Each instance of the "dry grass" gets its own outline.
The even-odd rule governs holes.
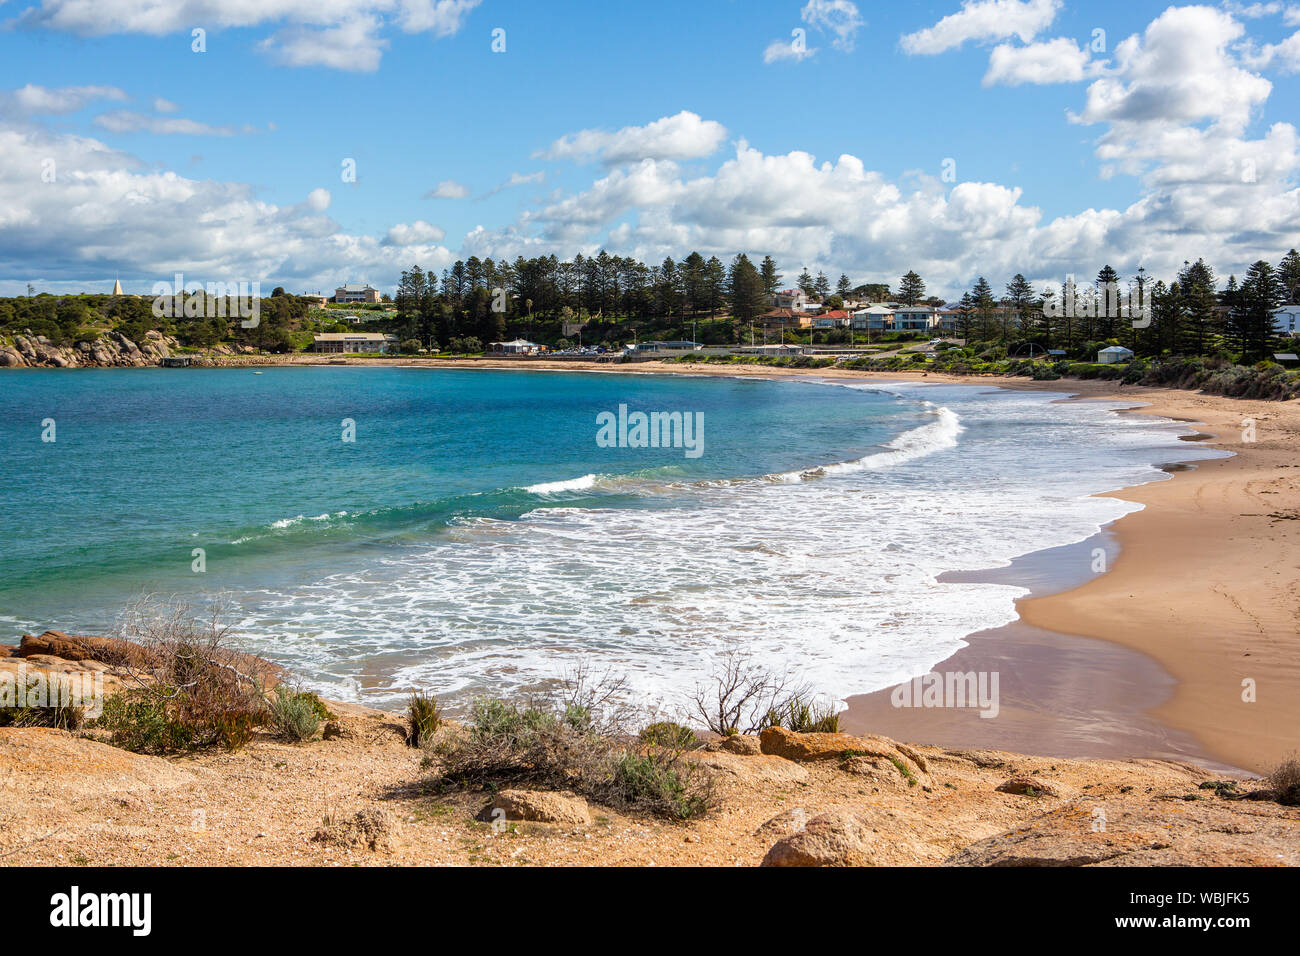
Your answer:
[[[271,721],[275,709],[268,704],[265,688],[283,677],[281,670],[236,649],[224,604],[217,600],[201,611],[177,599],[161,600],[148,595],[128,607],[121,617],[116,638],[142,647],[142,655],[125,665],[133,688],[108,702],[99,724],[111,731],[114,742],[129,749],[151,752],[194,749],[215,745],[234,750],[248,742],[254,729]]]

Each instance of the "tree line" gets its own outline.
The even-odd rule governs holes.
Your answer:
[[[1046,349],[1073,351],[1087,343],[1115,341],[1141,356],[1178,355],[1206,355],[1221,350],[1239,353],[1245,361],[1268,357],[1277,339],[1274,312],[1282,305],[1300,302],[1300,254],[1293,248],[1275,266],[1264,259],[1251,264],[1240,283],[1234,274],[1220,290],[1214,269],[1202,259],[1186,262],[1173,280],[1152,279],[1142,268],[1125,283],[1110,265],[1103,266],[1092,284],[1063,283],[1061,287],[1036,290],[1020,273],[1013,277],[1000,297],[983,275],[956,305],[958,335],[969,340],[1011,344],[1034,343]]]
[[[472,337],[486,343],[530,331],[533,320],[591,322],[609,332],[624,319],[658,319],[661,327],[725,315],[732,327],[723,333],[738,341],[743,327],[768,311],[784,280],[772,255],[756,263],[743,252],[726,264],[696,252],[652,266],[603,251],[562,261],[554,255],[497,262],[472,256],[437,273],[414,266],[402,272],[395,297],[397,319],[376,316],[374,320],[404,338],[431,345]],[[1214,269],[1202,259],[1187,263],[1170,281],[1150,277],[1142,270],[1124,281],[1109,264],[1100,269],[1094,282],[1037,289],[1019,273],[999,292],[981,275],[955,306],[958,335],[968,341],[1014,346],[1031,342],[1045,349],[1080,350],[1094,342],[1117,341],[1141,355],[1204,355],[1227,349],[1251,359],[1267,356],[1274,343],[1273,311],[1284,303],[1300,301],[1300,253],[1292,249],[1275,266],[1265,259],[1252,264],[1240,282],[1232,275],[1221,290]],[[0,329],[31,329],[60,345],[90,338],[105,324],[135,340],[153,328],[200,348],[231,340],[271,351],[289,351],[308,315],[309,301],[277,289],[261,302],[261,323],[251,330],[223,316],[157,317],[151,313],[149,297],[104,295],[56,296],[45,294],[0,299]],[[938,305],[944,301],[926,294],[926,282],[913,270],[902,276],[895,291],[886,283],[856,284],[842,273],[833,286],[826,274],[803,269],[794,284],[811,299],[839,309],[847,299]]]

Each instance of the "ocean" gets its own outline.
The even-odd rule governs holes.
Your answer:
[[[1188,428],[1166,420],[1118,414],[1116,402],[1062,402],[1059,395],[964,385],[429,368],[289,367],[211,370],[28,370],[0,373],[0,644],[49,628],[78,633],[111,633],[123,606],[144,594],[227,600],[247,648],[290,667],[326,696],[390,707],[418,687],[461,709],[474,695],[526,693],[579,666],[625,676],[635,701],[674,713],[732,647],[839,700],[920,675],[958,649],[971,632],[1010,622],[1021,588],[1007,583],[940,583],[940,574],[1006,566],[1016,556],[1084,540],[1138,505],[1094,494],[1167,477],[1160,465],[1223,454],[1178,439]]]

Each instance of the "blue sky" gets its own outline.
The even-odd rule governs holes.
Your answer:
[[[359,23],[355,4],[268,0],[241,25],[223,26],[216,0],[100,0],[92,18],[73,0],[0,3],[8,29],[0,35],[0,128],[13,138],[1,185],[25,214],[0,219],[0,292],[74,289],[116,274],[140,292],[177,269],[310,289],[360,279],[388,289],[411,260],[438,270],[459,255],[590,251],[601,247],[650,259],[690,252],[775,254],[788,276],[804,266],[885,282],[914,266],[938,289],[956,292],[980,272],[1001,284],[1015,270],[1045,281],[1065,271],[1095,272],[1104,260],[1159,271],[1204,254],[1225,273],[1294,245],[1296,149],[1274,123],[1295,131],[1300,12],[1284,3],[1171,8],[1166,4],[996,0],[898,5],[825,0],[806,2],[519,3],[500,0],[373,0]],[[546,155],[553,142],[585,130],[617,134],[646,148],[611,160]],[[1251,166],[1249,191],[1187,167],[1189,158],[1217,154]],[[34,159],[49,154],[65,178],[32,200]],[[1177,89],[1242,90],[1202,108],[1177,102]],[[1020,65],[997,82],[984,82],[1000,46],[1013,66],[1041,58],[1047,74]],[[770,45],[790,48],[794,29],[805,30],[807,56],[764,57]],[[659,132],[691,141],[677,151],[634,129],[673,119]],[[49,95],[91,87],[44,111],[32,108],[32,86]],[[423,198],[443,181],[460,184],[464,198]],[[1073,72],[1047,43],[1068,44],[1080,51]],[[206,25],[206,53],[191,52],[191,29]],[[779,160],[800,151],[816,161],[785,170]],[[845,155],[855,162],[827,175],[818,170]],[[49,198],[77,174],[75,196]],[[505,30],[505,53],[491,50],[497,28]],[[1132,36],[1136,51],[1121,61],[1121,45]],[[747,151],[750,170],[736,169],[738,150]],[[355,159],[356,183],[339,175]],[[1105,49],[1089,50],[1100,28]]]

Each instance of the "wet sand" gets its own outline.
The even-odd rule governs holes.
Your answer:
[[[893,688],[850,698],[840,723],[849,733],[875,733],[957,749],[997,749],[1073,758],[1156,757],[1183,760],[1229,772],[1240,769],[1208,757],[1205,747],[1189,732],[1172,728],[1153,717],[1149,709],[1172,698],[1177,682],[1154,658],[1115,643],[1053,632],[1017,621],[968,636],[968,645],[937,666],[932,673],[998,673],[998,709],[995,717],[983,717],[977,705],[962,709],[893,706]],[[1120,552],[1117,536],[1108,529],[1085,541],[1021,556],[1004,568],[940,575],[941,582],[1003,584],[1027,588],[1035,598],[1068,591],[1094,576],[1094,548],[1104,551],[1108,568]]]

